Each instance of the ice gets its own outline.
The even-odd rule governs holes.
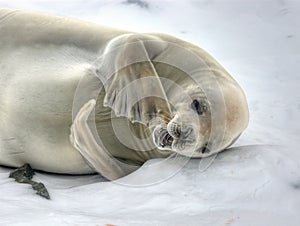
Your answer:
[[[300,94],[299,90],[300,52],[300,2],[291,0],[271,1],[209,1],[205,0],[191,1],[135,1],[148,3],[148,7],[141,7],[141,4],[125,4],[126,1],[57,1],[30,0],[26,1],[0,1],[0,7],[20,8],[71,17],[106,25],[141,32],[161,32],[170,34],[194,43],[205,49],[212,55],[229,71],[245,90],[250,110],[250,125],[233,147],[215,157],[200,161],[195,159],[188,162],[183,158],[177,158],[174,162],[163,159],[151,160],[136,172],[115,182],[108,182],[99,175],[73,176],[48,174],[39,172],[33,179],[45,183],[51,196],[51,200],[46,200],[36,195],[29,185],[16,184],[13,179],[7,178],[11,169],[0,167],[0,225],[189,225],[275,225],[300,225],[300,152],[299,148],[300,116]]]

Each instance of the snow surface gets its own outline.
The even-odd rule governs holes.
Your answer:
[[[299,148],[300,120],[300,2],[288,0],[260,1],[217,0],[157,1],[134,1],[140,4],[126,4],[122,1],[79,0],[75,1],[59,0],[46,1],[38,0],[20,1],[10,0],[0,0],[0,7],[20,8],[76,18],[101,24],[143,32],[161,32],[170,34],[199,45],[210,53],[229,71],[245,90],[250,110],[250,123],[248,128],[232,148],[212,158],[187,162],[184,158],[168,161],[161,159],[151,160],[136,172],[115,182],[109,182],[97,175],[87,176],[72,176],[38,173],[34,179],[43,182],[47,187],[51,196],[50,201],[37,196],[30,186],[17,184],[7,177],[11,169],[0,167],[0,225],[185,225],[222,225],[263,226],[300,225],[300,152]]]

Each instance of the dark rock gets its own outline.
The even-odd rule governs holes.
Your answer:
[[[298,183],[296,183],[292,184],[292,187],[296,190],[300,190],[300,182]]]
[[[50,199],[50,196],[46,188],[43,183],[38,183],[33,181],[32,188],[38,192],[36,193],[42,197],[47,198],[45,199]]]
[[[148,2],[141,0],[126,0],[128,1],[124,1],[123,4],[131,5],[133,4],[139,6],[141,8],[143,8],[148,9],[149,7],[149,6]]]
[[[32,179],[33,178],[34,172],[30,165],[28,164],[26,164],[24,165],[10,173],[9,177],[12,178],[14,178],[17,182],[22,183],[27,183],[27,181]]]
[[[9,177],[12,178],[14,178],[17,182],[22,183],[26,183],[31,185],[34,190],[36,190],[38,195],[47,199],[50,199],[50,196],[44,184],[33,181],[32,179],[35,173],[34,172],[34,171],[29,164],[26,164],[24,165],[10,173]]]

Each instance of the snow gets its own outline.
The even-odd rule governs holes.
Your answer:
[[[300,68],[300,2],[295,0],[261,1],[240,1],[236,0],[224,1],[215,0],[181,1],[150,1],[142,7],[136,4],[126,4],[122,1],[79,0],[75,1],[42,0],[16,1],[0,0],[0,7],[20,8],[76,18],[110,26],[143,32],[161,32],[173,35],[199,45],[210,53],[229,71],[245,90],[250,110],[250,123],[248,128],[234,145],[228,150],[208,159],[187,161],[184,157],[172,160],[158,159],[147,162],[142,168],[130,175],[115,182],[109,182],[98,175],[80,176],[72,176],[37,173],[33,180],[43,182],[50,192],[51,200],[46,200],[36,195],[29,185],[16,184],[8,175],[11,169],[0,167],[0,225],[165,225],[246,225],[300,225],[300,152],[299,148],[300,116],[300,94],[299,90],[300,78],[299,74]]]

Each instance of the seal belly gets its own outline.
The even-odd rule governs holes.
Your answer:
[[[88,173],[93,171],[74,147],[69,143],[70,126],[72,122],[72,105],[75,91],[80,78],[85,74],[87,69],[98,56],[101,49],[110,39],[125,32],[88,23],[61,17],[10,9],[0,9],[0,116],[0,165],[13,166],[19,166],[24,163],[30,163],[34,168],[47,171],[61,173]]]
[[[85,173],[94,172],[88,166],[81,156],[71,145],[69,141],[70,127],[72,120],[72,107],[73,99],[77,84],[89,65],[84,52],[73,47],[63,46],[60,47],[48,45],[36,45],[34,46],[2,48],[0,66],[1,70],[0,89],[0,120],[0,164],[14,167],[27,163],[31,164],[33,168],[50,172],[63,173]]]

